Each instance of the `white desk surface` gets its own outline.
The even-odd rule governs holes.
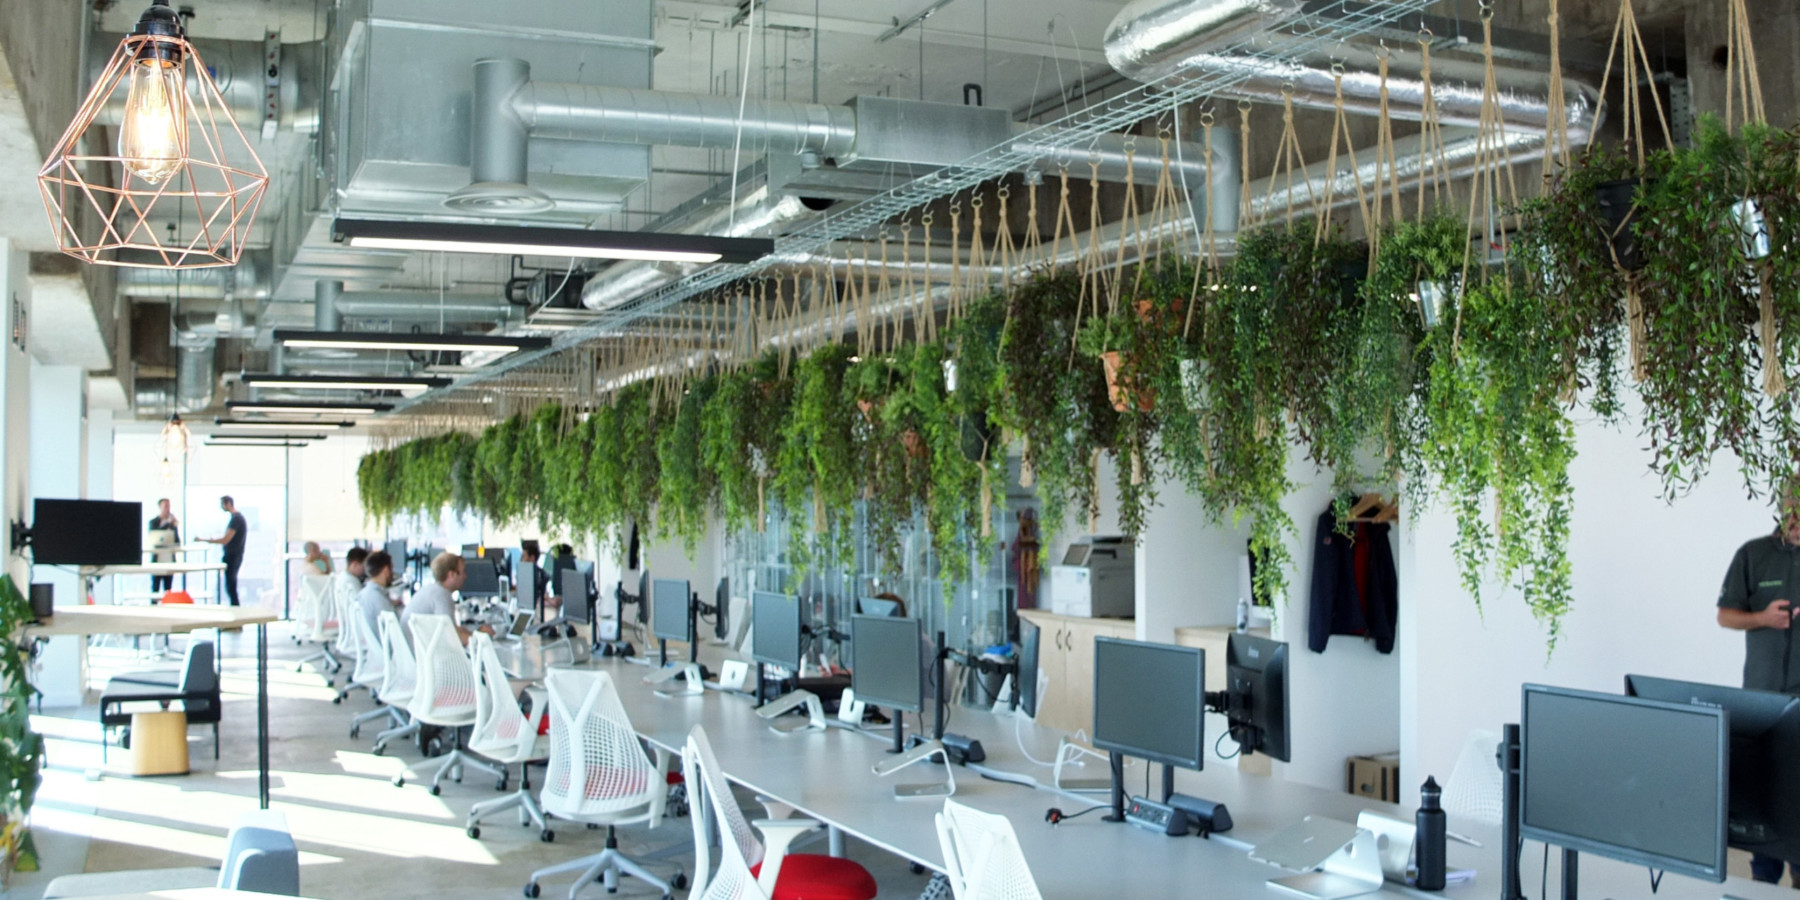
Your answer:
[[[194,553],[217,549],[220,545],[205,543],[185,544],[166,546],[150,546],[143,549],[144,554],[159,553]]]
[[[1052,827],[1044,818],[1053,805],[1069,814],[1106,801],[1104,794],[1074,796],[986,779],[970,768],[957,767],[955,800],[1009,819],[1046,900],[1119,896],[1275,897],[1265,880],[1290,873],[1247,859],[1245,848],[1312,814],[1353,822],[1362,809],[1411,822],[1412,810],[1268,777],[1241,776],[1229,767],[1177,772],[1177,791],[1226,803],[1236,827],[1219,839],[1173,838],[1101,819],[1101,811]],[[881,779],[869,769],[887,756],[890,731],[874,736],[834,727],[822,733],[779,734],[753,713],[749,697],[712,691],[696,696],[661,696],[642,680],[648,668],[615,660],[596,660],[593,665],[611,672],[635,728],[649,743],[678,753],[694,724],[705,727],[729,779],[878,847],[939,871],[943,866],[933,817],[942,807],[941,800],[896,800],[892,785],[943,780],[942,766],[922,763]],[[981,740],[989,768],[1031,776],[1048,786],[1052,769],[1029,762],[1014,738],[1018,720],[956,706],[946,730]],[[1480,850],[1454,841],[1447,846],[1450,866],[1477,870],[1476,879],[1435,894],[1389,884],[1383,896],[1488,900],[1498,892],[1498,830],[1463,827],[1451,825],[1484,843]],[[1580,860],[1583,892],[1593,898],[1649,897],[1648,877],[1644,869],[1586,855]],[[1734,878],[1722,885],[1676,876],[1664,880],[1657,898],[1792,900],[1792,890]],[[1033,756],[1047,760],[1055,751],[1061,733],[1026,722],[1020,731]],[[1542,899],[1537,888],[1541,845],[1529,844],[1520,865],[1528,896]],[[1143,794],[1144,763],[1127,768],[1127,793]],[[1550,890],[1558,891],[1554,865]],[[1083,776],[1104,775],[1102,767]]]
[[[44,623],[26,625],[26,638],[110,634],[132,635],[182,633],[205,628],[235,628],[278,621],[281,617],[277,611],[258,607],[240,607],[187,604],[155,605],[93,605],[58,607],[54,615]]]
[[[80,566],[80,574],[84,577],[99,577],[115,575],[185,575],[216,571],[224,571],[226,567],[222,562],[152,562],[136,564],[92,566]]]
[[[178,889],[98,896],[87,900],[296,900],[293,898],[264,893],[207,887],[202,888]]]

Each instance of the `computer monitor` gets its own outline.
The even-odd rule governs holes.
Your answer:
[[[857,601],[858,611],[862,615],[893,617],[902,615],[901,606],[899,601],[877,598],[861,598]]]
[[[652,580],[647,569],[640,573],[637,584],[637,595],[638,600],[636,613],[638,624],[649,624],[651,612],[651,588]]]
[[[499,595],[500,589],[498,572],[493,562],[485,558],[464,558],[464,582],[460,590],[462,597],[486,597]]]
[[[1037,689],[1041,630],[1037,625],[1021,617],[1019,622],[1020,652],[1015,682],[1015,690],[1019,700],[1019,708],[1027,717],[1035,719],[1039,700]]]
[[[33,563],[43,565],[137,565],[142,563],[144,519],[141,503],[63,499],[35,499],[34,504],[31,540]]]
[[[759,591],[753,593],[751,614],[753,634],[752,659],[758,663],[780,667],[797,673],[800,667],[802,636],[802,610],[797,596],[773,592]]]
[[[713,607],[713,621],[715,638],[720,641],[726,641],[730,632],[730,611],[731,601],[729,577],[721,577],[716,586]]]
[[[858,615],[852,617],[851,640],[852,688],[857,699],[873,705],[900,711],[919,712],[922,708],[924,686],[921,661],[921,628],[917,619]]]
[[[1626,694],[1645,699],[1723,708],[1727,713],[1730,731],[1727,842],[1733,847],[1782,859],[1800,859],[1800,767],[1794,763],[1800,759],[1800,699],[1790,695],[1627,674]]]
[[[1230,724],[1230,735],[1245,755],[1259,752],[1282,761],[1290,761],[1290,738],[1287,681],[1288,644],[1234,632],[1228,638],[1226,662],[1227,682],[1225,713]]]
[[[511,571],[507,549],[502,548],[485,548],[481,555],[486,559],[492,562],[498,572],[504,574]]]
[[[1198,771],[1204,763],[1204,653],[1202,649],[1111,638],[1096,638],[1094,662],[1095,679],[1092,741],[1095,747],[1127,756]]]
[[[1522,838],[1716,882],[1725,879],[1729,750],[1729,726],[1724,708],[1672,703],[1529,684],[1522,691],[1519,825]]]
[[[536,564],[522,564],[516,569],[513,588],[516,608],[523,610],[530,609],[535,610],[540,599],[537,594]]]
[[[665,579],[655,579],[651,585],[652,629],[653,636],[664,641],[686,642],[691,640],[691,592],[687,580]]]
[[[571,622],[586,624],[592,624],[592,604],[587,581],[579,571],[572,567],[560,570],[558,587],[562,605],[561,617]]]
[[[397,573],[404,568],[408,562],[407,555],[407,541],[403,539],[385,541],[384,548],[393,562]]]

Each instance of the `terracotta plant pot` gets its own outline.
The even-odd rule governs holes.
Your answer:
[[[1148,412],[1153,409],[1155,396],[1154,389],[1147,388],[1140,391],[1135,385],[1121,384],[1120,377],[1123,361],[1121,353],[1115,351],[1102,354],[1101,358],[1108,388],[1109,396],[1115,410],[1121,412],[1127,411],[1134,399],[1140,412]]]
[[[926,448],[922,438],[916,430],[908,429],[902,432],[900,436],[902,444],[908,456],[914,459],[922,459],[926,454]]]

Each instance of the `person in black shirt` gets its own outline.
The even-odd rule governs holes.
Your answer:
[[[1717,621],[1721,627],[1745,632],[1746,655],[1743,680],[1745,689],[1800,695],[1800,665],[1790,647],[1795,637],[1793,618],[1797,611],[1793,602],[1800,599],[1800,494],[1790,493],[1782,499],[1780,520],[1774,533],[1748,541],[1734,555],[1717,601]],[[1755,880],[1778,884],[1785,867],[1782,859],[1753,853],[1751,868]],[[1795,887],[1800,887],[1800,866],[1793,866]]]
[[[167,531],[172,533],[167,543],[173,545],[180,545],[178,519],[172,514],[169,499],[163,498],[158,501],[158,514],[149,521],[148,529],[152,531]],[[173,575],[151,575],[151,591],[159,594],[173,589]],[[174,553],[159,552],[152,557],[155,562],[175,562]]]
[[[207,539],[207,542],[220,544],[224,548],[223,561],[226,567],[223,580],[225,592],[232,607],[240,606],[237,584],[237,576],[242,564],[247,537],[247,523],[243,515],[236,510],[233,498],[227,495],[220,498],[221,509],[230,516],[225,534],[219,538]]]

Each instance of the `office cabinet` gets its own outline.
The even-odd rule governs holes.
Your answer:
[[[1045,675],[1046,687],[1039,699],[1037,721],[1047,726],[1070,732],[1078,730],[1091,734],[1093,717],[1094,642],[1096,637],[1135,638],[1134,620],[1061,616],[1041,610],[1021,610],[1020,615],[1040,628],[1039,647],[1039,669]]]

